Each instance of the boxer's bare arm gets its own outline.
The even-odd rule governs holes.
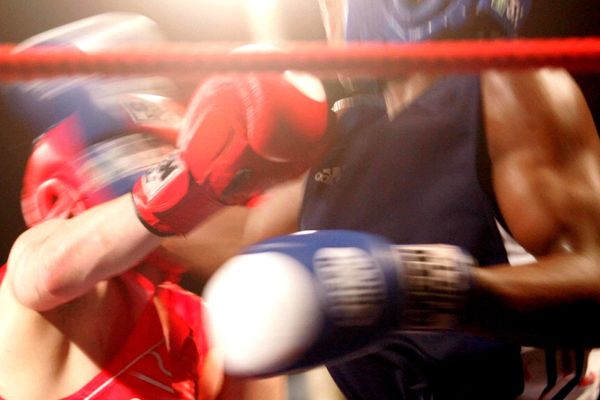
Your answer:
[[[265,194],[265,199],[257,205],[257,207],[251,209],[244,230],[242,238],[244,247],[275,236],[282,235],[294,232],[299,229],[299,218],[303,194],[306,181],[306,173],[303,176],[276,186]]]
[[[189,283],[201,287],[208,278],[226,261],[237,254],[245,247],[265,239],[297,231],[299,214],[305,182],[305,176],[278,185],[265,193],[254,207],[229,207],[214,214],[183,239],[179,238],[172,240],[168,239],[163,242],[162,246],[184,263],[189,270]]]
[[[493,182],[501,211],[513,235],[528,250],[536,256],[539,262],[519,267],[500,266],[496,268],[475,270],[475,279],[479,290],[471,320],[484,328],[536,343],[542,341],[600,344],[600,334],[588,318],[600,311],[600,145],[592,119],[582,95],[570,75],[561,69],[518,72],[488,72],[483,75],[483,91],[488,145],[493,167]]]
[[[161,239],[151,233],[141,224],[136,216],[130,195],[126,195],[88,210],[70,219],[52,219],[31,228],[21,235],[15,243],[9,256],[6,279],[17,300],[28,307],[40,311],[46,311],[80,296],[88,291],[99,281],[120,274],[132,266],[160,244]]]

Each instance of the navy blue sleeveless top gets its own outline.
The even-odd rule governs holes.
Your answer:
[[[335,145],[322,163],[310,171],[300,221],[300,229],[356,229],[382,235],[397,243],[444,243],[460,246],[474,255],[482,266],[507,262],[506,252],[494,218],[495,204],[485,187],[490,187],[489,160],[485,151],[479,77],[475,75],[459,75],[441,79],[390,121],[381,94],[362,95],[352,99],[354,104],[348,111],[338,113],[339,136]],[[330,372],[348,399],[430,399],[433,393],[434,399],[513,399],[522,391],[522,368],[518,345],[505,344],[460,333],[396,333],[391,335],[387,346],[378,353],[329,367]]]

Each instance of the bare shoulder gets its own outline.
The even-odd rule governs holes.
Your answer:
[[[488,149],[492,161],[494,185],[501,210],[515,236],[531,251],[537,254],[544,254],[567,242],[573,245],[580,245],[584,239],[581,234],[584,230],[600,223],[600,146],[594,123],[584,98],[576,83],[566,71],[559,69],[542,69],[521,71],[492,71],[482,74],[482,93]]]
[[[62,398],[78,390],[98,374],[101,366],[106,364],[122,346],[135,322],[134,312],[130,298],[133,294],[117,278],[112,280],[98,283],[95,288],[83,296],[45,312],[38,312],[23,305],[12,296],[5,285],[0,285],[0,306],[2,310],[0,318],[0,394],[8,398]],[[121,310],[116,314],[113,310]],[[28,364],[28,368],[21,367]]]
[[[515,71],[490,71],[482,74],[483,96],[486,124],[491,144],[492,156],[501,156],[518,149],[526,150],[532,142],[543,147],[544,155],[553,156],[568,155],[575,145],[575,150],[597,146],[597,136],[591,115],[581,92],[571,75],[563,69],[547,69]]]

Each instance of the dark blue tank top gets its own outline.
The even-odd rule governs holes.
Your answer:
[[[489,160],[485,151],[479,77],[475,75],[463,75],[444,78],[436,83],[392,120],[387,117],[383,96],[379,94],[360,95],[352,99],[353,107],[338,113],[339,136],[335,145],[321,164],[310,172],[300,221],[301,229],[355,229],[383,235],[397,243],[444,243],[460,246],[474,255],[482,266],[507,262],[506,252],[494,218],[495,204],[489,193]],[[389,344],[381,352],[328,368],[348,399],[428,399],[433,394],[435,399],[513,399],[522,389],[522,369],[518,346],[500,343],[460,333],[397,333],[390,336]]]

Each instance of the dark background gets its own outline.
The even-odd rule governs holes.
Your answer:
[[[170,39],[178,41],[251,41],[251,32],[240,0],[97,0],[93,1],[67,0],[0,0],[0,42],[18,42],[40,32],[82,18],[107,11],[125,11],[142,13],[155,20]],[[0,263],[5,260],[12,242],[24,228],[20,214],[19,195],[22,170],[30,147],[31,137],[12,121],[0,99]],[[600,5],[597,0],[537,0],[522,35],[532,37],[540,37],[600,35]],[[277,0],[284,40],[322,40],[324,36],[316,0]],[[599,75],[577,76],[596,116],[600,115]]]

